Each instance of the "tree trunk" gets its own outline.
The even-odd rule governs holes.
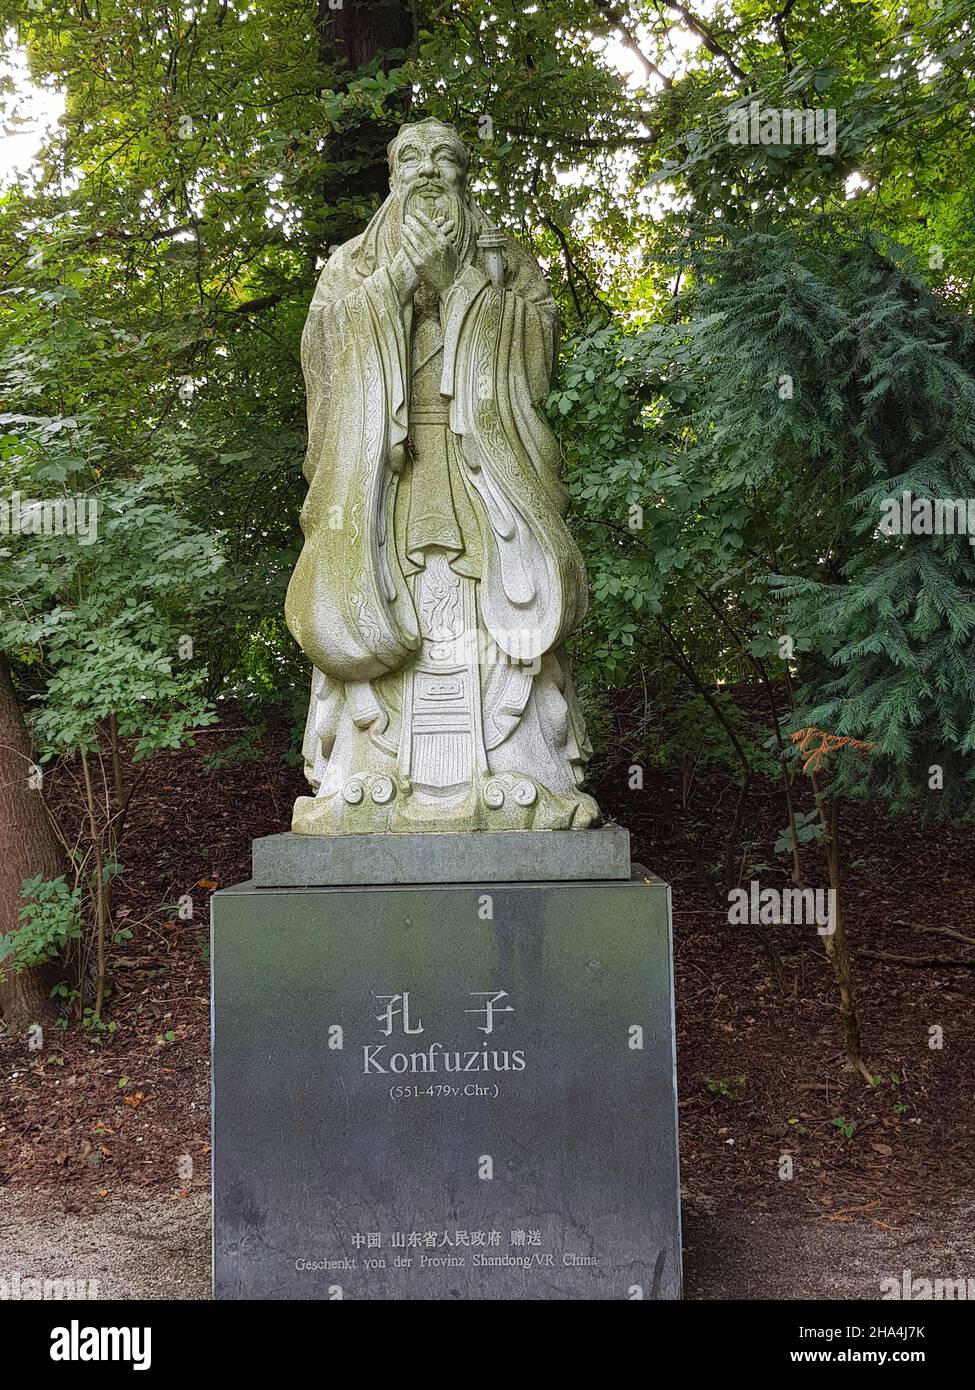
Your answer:
[[[22,880],[40,875],[52,879],[65,872],[64,860],[44,803],[42,791],[31,786],[30,773],[33,762],[30,738],[13,688],[6,660],[0,654],[0,933],[6,934],[17,925]],[[0,1013],[9,1027],[20,1029],[54,1015],[54,1005],[49,993],[58,971],[47,966],[18,973],[9,967],[0,981]]]
[[[406,0],[358,0],[337,5],[326,0],[316,0],[317,60],[324,74],[328,73],[328,85],[340,89],[360,75],[362,69],[375,62],[384,73],[400,64],[415,40],[412,5]],[[325,202],[331,209],[328,240],[336,245],[361,232],[364,224],[360,217],[339,211],[342,201],[366,198],[383,201],[388,193],[388,168],[386,148],[401,121],[407,120],[411,94],[407,88],[394,101],[395,116],[391,122],[379,122],[364,111],[361,118],[330,138],[325,157],[328,161],[323,188]]]
[[[413,14],[408,0],[361,0],[348,6],[332,4],[327,0],[317,0],[317,25],[319,48],[319,60],[323,63],[340,59],[353,74],[377,58],[383,59],[380,65],[386,71],[397,61],[385,55],[408,49],[413,39]]]
[[[824,936],[825,951],[833,971],[838,990],[844,1030],[845,1053],[849,1064],[858,1071],[868,1082],[872,1082],[871,1073],[863,1059],[859,1020],[853,992],[851,961],[846,936],[842,897],[842,882],[839,839],[839,802],[834,796],[824,807],[825,795],[817,796],[821,817],[828,836],[827,850],[830,886],[833,892],[833,909],[832,932]]]

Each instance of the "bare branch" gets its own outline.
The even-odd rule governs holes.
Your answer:
[[[645,78],[656,77],[666,89],[672,89],[673,79],[664,74],[645,54],[622,12],[608,0],[592,0],[596,7],[606,20],[608,27],[618,32],[624,45],[637,59],[643,67]]]
[[[710,28],[684,5],[671,0],[665,0],[666,7],[680,14],[688,28],[699,37],[702,43],[711,54],[722,59],[733,74],[741,81],[748,82],[748,75],[737,63],[729,52],[719,41]]]

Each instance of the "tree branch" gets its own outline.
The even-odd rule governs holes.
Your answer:
[[[720,57],[735,76],[741,81],[748,82],[748,75],[737,63],[729,52],[718,40],[711,29],[699,19],[684,5],[671,0],[664,0],[666,7],[680,14],[688,28],[698,36],[704,46],[713,56]]]
[[[645,78],[656,77],[668,91],[673,85],[673,79],[664,74],[644,53],[637,39],[620,10],[608,0],[593,0],[594,5],[607,21],[607,26],[620,34],[624,45],[637,59],[643,67]]]
[[[265,296],[245,301],[228,308],[220,308],[220,312],[229,315],[250,315],[259,313],[279,303],[283,297],[282,292],[275,292]]]

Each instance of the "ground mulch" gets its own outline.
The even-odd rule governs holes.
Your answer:
[[[724,772],[699,777],[684,805],[677,772],[650,769],[643,790],[630,790],[627,755],[602,764],[593,789],[603,808],[632,832],[634,858],[673,886],[682,1170],[688,1212],[738,1208],[831,1223],[868,1223],[883,1230],[970,1196],[973,1147],[973,946],[935,927],[975,937],[975,888],[971,832],[885,820],[874,809],[844,808],[847,931],[854,949],[958,963],[911,966],[858,955],[855,980],[866,1058],[877,1082],[872,1087],[844,1064],[835,988],[819,937],[810,928],[769,926],[763,940],[752,928],[729,925],[720,868],[738,789]],[[291,801],[303,788],[285,727],[271,727],[251,754],[231,755],[242,734],[240,710],[228,704],[220,725],[199,735],[196,748],[156,757],[130,813],[115,900],[115,926],[133,934],[112,951],[109,1032],[50,1028],[39,1052],[0,1030],[0,1186],[56,1189],[66,1210],[85,1210],[125,1189],[140,1188],[180,1201],[209,1180],[208,896],[216,889],[248,878],[251,839],[287,828]],[[763,780],[750,793],[738,862],[743,883],[790,887],[791,859],[771,851],[785,821],[780,788]],[[815,848],[805,855],[806,882],[824,884]],[[70,817],[70,782],[54,779],[53,795]],[[174,905],[185,894],[193,896],[193,919],[181,918]],[[943,1047],[929,1046],[934,1027],[942,1029]]]

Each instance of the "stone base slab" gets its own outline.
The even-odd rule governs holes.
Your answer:
[[[252,843],[253,882],[256,887],[309,887],[470,882],[475,875],[485,882],[555,882],[571,880],[628,880],[631,872],[629,831],[615,824],[592,830],[375,834],[321,836],[287,833],[259,838]]]

